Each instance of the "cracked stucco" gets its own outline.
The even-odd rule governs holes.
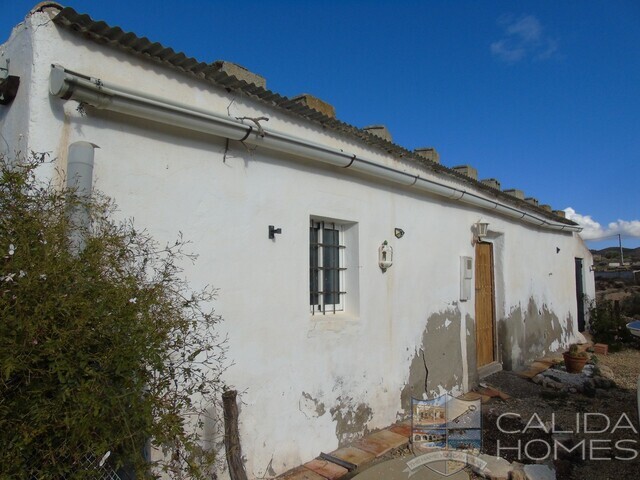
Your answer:
[[[406,411],[410,411],[411,405],[411,398],[433,398],[443,393],[452,391],[457,387],[461,387],[463,376],[463,358],[460,338],[461,320],[461,311],[456,307],[432,315],[427,319],[425,328],[423,332],[421,345],[415,349],[409,370],[409,377],[401,393],[401,407]],[[429,371],[428,379],[425,386],[425,363]],[[475,357],[475,348],[472,353]]]

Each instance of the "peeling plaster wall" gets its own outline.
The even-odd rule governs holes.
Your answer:
[[[534,360],[548,354],[564,350],[570,343],[580,340],[577,324],[577,302],[575,278],[575,258],[583,258],[583,276],[585,280],[585,291],[589,297],[593,298],[595,291],[593,276],[588,267],[593,264],[592,256],[578,235],[564,237],[551,235],[513,235],[517,232],[505,232],[498,250],[501,264],[496,264],[497,282],[504,281],[502,290],[503,300],[496,296],[498,355],[505,369],[517,369]]]
[[[572,317],[568,316],[563,323],[546,305],[539,307],[532,297],[526,307],[520,306],[512,310],[507,318],[501,319],[498,326],[499,350],[502,356],[504,368],[508,370],[516,369],[535,359],[543,357],[569,344],[575,337],[575,323]]]
[[[401,406],[406,412],[411,410],[411,398],[421,399],[434,398],[448,392],[455,393],[461,391],[463,387],[463,359],[462,350],[463,346],[460,341],[461,317],[459,309],[456,308],[430,315],[426,322],[426,327],[422,335],[422,342],[415,350],[409,369],[409,378],[401,393]]]
[[[475,322],[472,316],[468,314],[465,319],[465,327],[463,331],[465,338],[467,366],[468,377],[466,385],[471,386],[477,385],[479,379],[477,369],[476,344],[476,336]]]
[[[570,341],[575,314],[574,256],[582,256],[590,264],[588,252],[577,236],[538,230],[507,219],[340,171],[231,142],[225,152],[225,140],[152,124],[115,114],[87,109],[85,116],[76,110],[77,104],[48,96],[48,76],[52,63],[124,86],[166,96],[231,116],[269,116],[269,127],[350,151],[384,164],[429,176],[416,166],[273,109],[169,70],[59,30],[38,13],[32,21],[42,25],[34,34],[37,56],[29,99],[33,104],[28,147],[33,150],[58,152],[60,158],[48,173],[54,178],[55,167],[65,168],[66,145],[82,139],[99,145],[94,166],[95,186],[116,200],[122,218],[132,217],[161,243],[174,240],[181,230],[199,258],[196,264],[184,264],[185,274],[195,288],[210,284],[220,289],[215,310],[225,318],[222,327],[229,337],[229,357],[234,362],[225,379],[241,392],[240,437],[250,479],[275,475],[332,450],[369,431],[386,426],[407,415],[409,398],[466,391],[476,380],[475,353],[474,298],[460,302],[460,256],[473,256],[472,227],[481,217],[490,223],[489,240],[495,244],[497,322],[504,330],[499,353],[511,368],[544,346],[539,340],[549,325],[558,327],[547,340]],[[346,252],[349,275],[354,277],[349,286],[344,314],[311,316],[309,309],[309,220],[312,215],[350,222]],[[377,265],[378,247],[386,240],[394,249],[394,265],[383,273]],[[266,238],[269,224],[283,229],[274,241]],[[393,236],[395,226],[407,232],[401,240]],[[430,371],[425,393],[424,362]]]

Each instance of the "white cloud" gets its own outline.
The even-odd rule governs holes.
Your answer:
[[[531,15],[530,15],[519,18],[518,20],[509,22],[508,17],[503,17],[503,21],[506,25],[506,34],[518,37],[524,42],[535,42],[539,40],[542,34],[542,28],[537,18]]]
[[[586,240],[592,240],[619,234],[629,236],[640,237],[640,220],[633,220],[629,221],[620,219],[615,222],[610,222],[607,227],[603,227],[600,223],[596,221],[589,215],[582,215],[577,212],[573,208],[569,207],[564,209],[567,218],[577,223],[584,228],[580,235]]]
[[[514,63],[522,59],[525,55],[525,49],[510,44],[505,40],[501,40],[491,44],[491,50],[492,54],[509,63]]]
[[[503,29],[503,34],[502,38],[490,44],[491,53],[499,59],[508,63],[515,63],[527,57],[531,57],[535,60],[547,60],[556,56],[558,51],[558,41],[545,34],[544,30],[538,19],[532,15],[528,15],[515,18],[512,16],[503,16],[498,19],[498,23]]]

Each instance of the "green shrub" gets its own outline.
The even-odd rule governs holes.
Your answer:
[[[632,337],[626,326],[627,320],[622,316],[619,301],[601,300],[597,302],[592,302],[589,308],[589,328],[595,342],[608,344],[611,351],[619,350],[626,343],[630,342]]]
[[[634,292],[628,297],[622,300],[620,306],[622,314],[630,318],[636,319],[640,319],[640,293]]]
[[[100,458],[108,451],[113,467],[126,465],[144,479],[164,470],[177,477],[204,478],[215,456],[201,448],[198,426],[222,386],[220,378],[224,362],[224,344],[214,328],[220,318],[205,308],[214,297],[212,289],[193,293],[181,278],[180,263],[186,260],[181,239],[161,249],[146,233],[137,231],[130,222],[116,223],[111,220],[114,205],[104,197],[85,199],[70,191],[38,183],[35,173],[43,158],[12,161],[0,156],[0,398],[0,478],[74,479],[95,477],[96,471],[84,468],[86,455]],[[68,212],[80,208],[90,213],[91,223],[85,227],[71,224]],[[152,464],[144,459],[143,450],[148,443],[166,452],[164,458]],[[81,251],[74,249],[69,239],[80,232],[87,246]]]

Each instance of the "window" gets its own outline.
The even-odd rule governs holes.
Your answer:
[[[320,313],[324,314],[345,311],[345,275],[346,271],[345,262],[344,225],[328,221],[321,221],[312,219],[310,225],[310,305],[312,314]]]

